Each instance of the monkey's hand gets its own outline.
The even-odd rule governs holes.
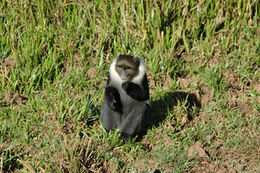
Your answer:
[[[144,101],[149,99],[149,93],[143,89],[137,84],[131,82],[127,82],[127,84],[124,84],[123,82],[122,86],[125,90],[128,95],[134,99],[138,101]],[[125,85],[127,86],[124,86]]]
[[[129,86],[129,82],[123,82],[122,84],[122,88],[126,90]]]
[[[112,87],[108,86],[110,87],[106,87],[105,92],[105,98],[108,106],[113,110],[120,113],[122,112],[121,107],[122,109],[122,104],[120,98],[120,96],[116,88]]]

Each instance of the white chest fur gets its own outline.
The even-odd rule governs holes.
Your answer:
[[[137,101],[131,98],[125,91],[122,87],[122,85],[123,81],[121,79],[119,75],[115,69],[116,63],[116,58],[112,63],[110,67],[110,84],[108,85],[115,87],[119,92],[121,100],[125,100],[123,101],[123,105],[127,105],[131,103],[132,102],[137,102]],[[138,75],[133,78],[132,82],[138,85],[142,88],[143,88],[142,83],[143,79],[145,75],[146,71],[144,63],[140,57],[136,57],[139,58],[140,63],[138,69]],[[144,102],[150,105],[150,104],[149,100],[144,101]]]

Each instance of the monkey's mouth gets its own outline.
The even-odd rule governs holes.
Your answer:
[[[128,78],[127,77],[123,77],[121,78],[123,82],[127,82],[128,80]]]

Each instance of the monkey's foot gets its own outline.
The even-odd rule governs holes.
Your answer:
[[[121,132],[121,136],[119,138],[120,141],[124,141],[122,142],[125,143],[131,138],[131,136],[123,132]]]

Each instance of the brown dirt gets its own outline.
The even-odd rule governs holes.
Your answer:
[[[167,135],[164,135],[163,139],[164,143],[166,146],[170,146],[173,142],[171,138]]]
[[[16,62],[12,57],[8,57],[2,60],[0,60],[0,76],[8,76],[9,74],[10,68],[15,68],[16,64]]]
[[[112,161],[105,161],[104,164],[104,169],[105,169],[107,173],[112,173],[116,171],[117,167],[116,163],[115,163]]]
[[[183,89],[187,89],[190,84],[191,84],[193,80],[190,78],[180,78],[178,82],[179,82],[181,88]]]
[[[150,71],[147,71],[147,79],[149,82],[150,95],[153,96],[154,92],[156,89],[156,79],[153,78],[153,76]]]
[[[11,67],[15,67],[16,63],[16,62],[12,57],[8,57],[4,59],[3,62],[3,66]]]
[[[237,106],[240,110],[242,112],[245,114],[248,114],[251,118],[253,115],[252,107],[248,104],[241,102],[236,102]]]
[[[260,94],[260,84],[257,84],[253,85],[254,90],[259,94]],[[260,98],[259,96],[257,100],[258,102],[260,105]]]
[[[3,100],[6,105],[10,105],[11,104],[15,105],[22,104],[26,104],[28,100],[27,96],[21,95],[20,96],[17,92],[13,94],[11,91],[4,91],[2,94]]]
[[[224,75],[224,82],[228,83],[226,82],[230,83],[232,88],[239,90],[241,89],[242,85],[239,81],[239,75],[236,73],[230,70],[229,70],[225,72]]]
[[[250,115],[248,116],[252,117],[254,113],[253,112],[253,108],[251,104],[250,106],[250,99],[246,100],[243,100],[243,96],[248,94],[247,93],[246,89],[245,91],[239,91],[230,89],[227,93],[228,100],[228,104],[229,104],[231,108],[238,109],[246,115]]]
[[[212,116],[208,114],[210,113],[203,111],[205,112],[202,112],[196,117],[192,120],[192,124],[198,124],[203,122],[204,123],[216,123],[216,119]]]
[[[209,173],[213,172],[224,173],[229,172],[233,173],[238,172],[249,171],[247,167],[240,163],[244,163],[250,167],[255,167],[256,160],[251,163],[247,158],[247,156],[241,155],[234,151],[225,147],[225,142],[218,138],[217,132],[213,132],[212,134],[204,137],[202,141],[206,143],[209,142],[214,143],[210,146],[216,146],[212,148],[205,147],[200,141],[195,142],[188,150],[188,157],[194,157],[199,162],[192,168],[191,172],[204,172]],[[253,88],[257,93],[260,93],[260,84],[254,84],[249,81],[243,84],[239,81],[239,77],[236,73],[231,71],[227,71],[224,75],[224,82],[230,83],[230,88],[226,93],[228,100],[228,104],[231,108],[236,109],[243,113],[244,115],[248,115],[249,117],[253,117],[254,113],[252,102],[252,98],[248,97],[249,89]],[[190,122],[188,122],[188,126],[190,126],[202,123],[215,123],[218,121],[216,119],[204,110],[205,106],[209,103],[214,102],[215,93],[214,90],[207,88],[209,87],[204,86],[203,81],[200,81],[198,85],[198,89],[190,91],[197,99],[201,104],[201,110],[197,117],[196,117]],[[194,83],[194,78],[180,78],[178,81],[182,90],[187,90],[188,87]],[[169,141],[164,139],[164,143]],[[260,103],[260,98],[258,98],[258,102]]]
[[[0,76],[3,76],[4,78],[4,80],[6,80],[5,78],[9,76],[10,70],[11,68],[15,68],[16,64],[16,63],[15,59],[11,57],[8,57],[2,60],[0,60]],[[0,81],[0,88],[2,87],[2,83]]]
[[[88,78],[91,79],[96,77],[97,73],[96,69],[94,68],[90,68],[88,71]]]
[[[68,59],[66,59],[65,64],[65,71],[68,72],[78,69],[81,72],[85,72],[85,70],[82,63],[83,63],[80,57],[76,52],[73,56],[72,60]]]
[[[189,149],[188,152],[188,156],[190,156],[190,157],[194,155],[199,158],[207,158],[208,160],[209,156],[205,150],[204,150],[202,145],[201,142],[198,141],[192,145]]]
[[[201,87],[200,88],[200,89],[203,94],[201,97],[201,105],[203,109],[205,107],[207,103],[211,102],[213,97],[214,97],[214,90],[212,89],[208,89],[208,87],[203,86]]]
[[[255,84],[253,87],[256,92],[259,93],[260,93],[260,84]]]
[[[135,161],[137,168],[138,166],[138,171],[136,172],[148,172],[150,170],[154,170],[154,172],[156,171],[158,166],[158,162],[156,160],[148,159],[144,159],[140,157],[135,160]]]
[[[236,173],[237,171],[233,169],[229,166],[229,163],[222,163],[220,164],[216,161],[214,161],[210,163],[208,161],[202,160],[201,162],[200,160],[200,164],[199,166],[195,166],[192,170],[191,172],[194,173],[200,173],[198,172],[205,173],[215,173],[213,172],[218,173]]]
[[[232,168],[231,167],[229,161],[229,157],[226,158],[225,156],[228,152],[223,148],[225,147],[220,147],[216,149],[210,149],[206,147],[203,146],[201,142],[198,141],[190,147],[188,151],[188,155],[191,157],[192,156],[196,157],[195,158],[199,163],[194,166],[191,171],[192,172],[196,173],[199,172],[211,173],[215,172],[224,173],[228,172],[232,173],[236,173],[237,171]],[[217,160],[217,157],[220,157],[220,154],[224,161],[223,163],[221,160],[221,162]],[[215,142],[216,144],[221,146],[221,143],[224,141],[219,140]]]

